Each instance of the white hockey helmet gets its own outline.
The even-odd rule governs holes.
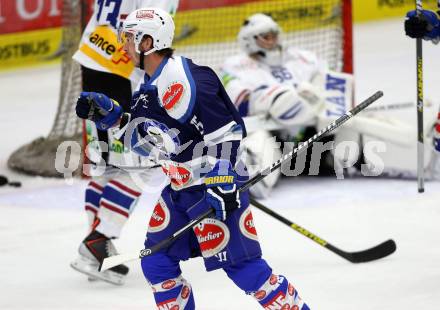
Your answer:
[[[175,26],[172,16],[165,11],[159,8],[143,8],[136,10],[129,14],[122,24],[119,30],[119,35],[120,41],[123,41],[126,33],[132,33],[136,51],[140,54],[139,46],[144,36],[149,35],[153,40],[153,48],[142,54],[147,55],[156,51],[171,47],[174,35]]]
[[[278,24],[269,16],[261,13],[257,13],[247,18],[244,22],[239,32],[238,36],[238,40],[241,47],[247,54],[252,54],[260,52],[267,53],[268,51],[267,49],[262,47],[257,44],[257,40],[260,35],[272,32],[278,34],[282,31],[281,30]]]

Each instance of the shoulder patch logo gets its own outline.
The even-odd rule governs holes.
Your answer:
[[[136,18],[143,19],[153,19],[154,17],[154,10],[138,10],[136,14]]]
[[[156,205],[150,218],[149,224],[148,231],[153,233],[161,231],[165,229],[168,225],[170,221],[170,212],[164,201],[160,197],[159,200]]]
[[[185,89],[183,83],[179,82],[172,82],[166,89],[162,97],[162,102],[163,106],[166,110],[170,110],[174,108],[177,103],[181,100],[185,91]]]
[[[230,237],[230,233],[228,227],[222,222],[218,220],[209,218],[204,220],[199,224],[193,228],[199,244],[202,255],[205,258],[213,256],[218,253],[225,248],[229,241]]]
[[[250,239],[257,241],[258,241],[257,231],[256,230],[253,219],[252,213],[250,209],[251,208],[247,208],[240,217],[239,224],[240,230],[243,234],[245,236]]]

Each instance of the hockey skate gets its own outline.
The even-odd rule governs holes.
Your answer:
[[[101,280],[116,285],[123,285],[129,269],[126,265],[119,265],[103,272],[99,272],[98,269],[101,262],[107,257],[118,254],[111,240],[104,235],[94,230],[88,235],[80,245],[78,258],[70,264],[72,268],[89,276],[88,277],[89,281]]]

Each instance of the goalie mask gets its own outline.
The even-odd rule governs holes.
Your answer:
[[[261,56],[262,61],[271,66],[276,66],[281,64],[282,58],[282,49],[279,43],[279,35],[281,30],[277,23],[268,15],[257,13],[245,20],[238,34],[238,40],[241,47],[248,55],[256,54]]]
[[[128,40],[134,40],[136,52],[142,55],[147,55],[159,50],[171,47],[175,28],[174,22],[171,16],[164,10],[157,8],[143,8],[134,11],[128,15],[119,28],[118,35],[118,39],[121,44],[123,44]],[[153,48],[145,52],[141,52],[139,47],[145,34],[151,37],[153,41]]]

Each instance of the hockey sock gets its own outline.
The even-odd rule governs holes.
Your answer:
[[[90,228],[94,222],[99,209],[99,202],[101,198],[103,187],[103,185],[93,180],[88,183],[85,193],[85,210],[87,214],[89,224]]]
[[[252,293],[252,294],[257,300],[264,309],[279,310],[309,310],[309,307],[302,301],[293,285],[282,275],[276,275],[272,274],[263,285],[257,291]]]
[[[141,264],[144,275],[153,289],[154,296],[158,309],[166,309],[191,310],[195,309],[193,293],[190,285],[186,280],[182,278],[179,263],[179,259],[170,256],[165,253],[160,252],[143,258]]]
[[[128,219],[141,194],[136,187],[132,186],[126,182],[123,184],[117,180],[111,179],[105,186],[102,193],[99,205],[100,205],[98,216],[101,221],[96,229],[107,236],[113,238],[118,238],[124,225]]]
[[[195,306],[194,299],[191,286],[182,276],[178,276],[177,278],[171,279],[152,285],[151,286],[153,290],[156,303],[158,309],[195,310]]]

